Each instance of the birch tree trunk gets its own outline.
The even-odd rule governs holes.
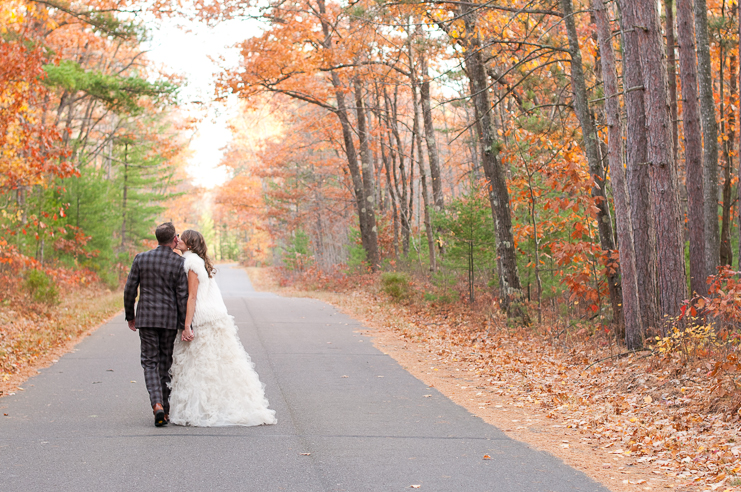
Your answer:
[[[602,75],[605,93],[605,118],[608,128],[608,156],[611,173],[615,206],[622,285],[622,307],[624,319],[626,348],[631,351],[642,347],[644,336],[641,315],[641,306],[639,296],[630,203],[623,162],[622,127],[620,116],[619,92],[614,51],[613,52],[611,31],[606,9],[602,0],[593,0],[593,6],[601,55]]]
[[[703,175],[704,183],[705,211],[706,261],[707,275],[714,275],[719,262],[718,178],[718,132],[715,111],[711,72],[712,68],[710,55],[706,0],[695,0],[695,24],[697,47],[698,77],[704,148],[704,171]]]
[[[650,169],[653,216],[657,239],[658,281],[661,314],[672,317],[679,314],[682,303],[687,296],[686,277],[684,258],[684,242],[680,220],[676,166],[674,161],[667,79],[666,63],[662,43],[657,5],[653,0],[619,0],[624,17],[630,10],[634,21],[623,26],[624,30],[634,30],[637,35],[638,50],[642,72],[645,102],[646,127],[640,131],[648,131],[648,145],[647,162]]]
[[[572,0],[560,0],[569,46],[569,51],[571,58],[571,80],[574,108],[582,130],[583,146],[586,154],[593,183],[592,194],[597,211],[596,215],[601,247],[606,253],[616,250],[606,190],[605,173],[601,158],[597,133],[588,104],[588,100],[583,70],[582,60],[574,16]],[[608,269],[607,276],[608,286],[615,323],[619,325],[623,325],[619,272]]]
[[[683,110],[682,114],[685,149],[686,185],[688,198],[687,210],[688,220],[690,261],[690,288],[692,293],[705,295],[707,291],[705,280],[707,276],[705,248],[706,244],[703,184],[702,140],[697,88],[697,68],[695,44],[694,19],[692,0],[677,0],[677,28],[679,47],[679,57]]]

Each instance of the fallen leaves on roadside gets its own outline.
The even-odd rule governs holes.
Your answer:
[[[375,290],[369,276],[341,294],[341,304],[372,319],[374,323],[388,328],[404,341],[415,344],[429,353],[430,373],[443,366],[461,378],[461,390],[468,386],[477,398],[502,398],[513,406],[539,412],[562,427],[577,432],[589,447],[609,449],[619,467],[642,463],[650,466],[655,473],[688,487],[710,488],[722,482],[733,488],[741,484],[741,445],[737,444],[741,431],[741,416],[737,392],[732,394],[733,383],[741,387],[737,374],[727,374],[723,388],[711,374],[720,364],[708,358],[688,362],[678,356],[648,356],[638,353],[616,358],[615,348],[598,335],[588,338],[585,331],[561,337],[566,330],[550,330],[546,328],[508,328],[496,316],[496,311],[458,303],[440,309],[424,302],[404,304],[390,302]]]
[[[11,384],[14,375],[33,365],[56,349],[76,340],[85,332],[109,318],[121,309],[123,302],[121,292],[113,293],[98,284],[83,288],[69,288],[65,290],[59,305],[41,308],[37,305],[20,300],[0,307],[0,382]]]

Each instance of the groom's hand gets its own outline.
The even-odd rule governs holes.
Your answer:
[[[136,331],[135,322],[135,321],[133,318],[132,320],[128,320],[128,326],[130,330],[135,331]]]

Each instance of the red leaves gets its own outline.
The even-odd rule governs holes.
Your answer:
[[[47,62],[42,44],[33,44],[19,35],[19,39],[0,38],[0,102],[0,152],[0,188],[13,189],[18,187],[44,183],[46,176],[68,177],[78,173],[66,159],[69,152],[62,148],[61,138],[55,126],[45,123],[42,114],[44,110],[44,97],[48,97],[48,92],[41,82],[44,74],[43,64]]]

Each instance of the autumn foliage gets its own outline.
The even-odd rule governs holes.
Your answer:
[[[100,313],[88,319],[76,319],[84,314],[84,301],[107,295],[124,279],[132,255],[147,247],[155,222],[181,181],[184,145],[180,135],[190,124],[174,110],[177,79],[152,68],[140,48],[146,29],[128,14],[135,4],[125,0],[85,2],[11,0],[0,5],[0,253],[0,378],[23,372],[34,361],[44,357],[115,311],[117,303],[102,302]]]

